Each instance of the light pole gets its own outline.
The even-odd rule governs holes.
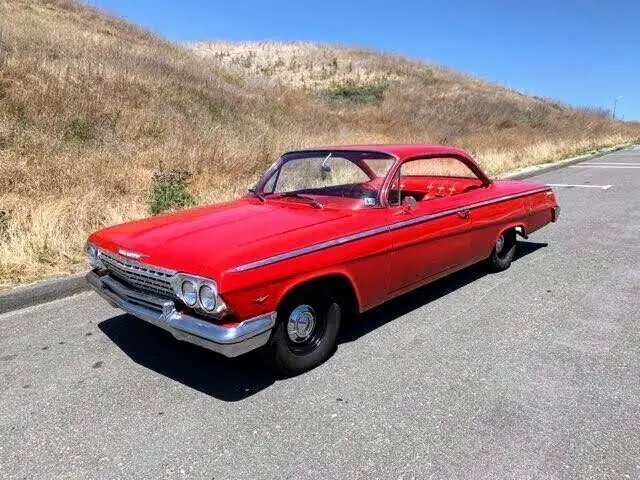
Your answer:
[[[619,96],[615,98],[614,103],[613,111],[612,116],[612,117],[614,121],[616,117],[616,111],[617,103],[621,98],[622,100],[623,96]]]

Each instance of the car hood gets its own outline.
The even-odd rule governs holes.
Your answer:
[[[246,253],[246,245],[253,244],[251,250],[259,257],[262,252],[261,244],[280,245],[288,242],[288,234],[305,230],[305,238],[315,228],[351,215],[350,211],[329,208],[319,209],[293,201],[270,201],[262,204],[253,199],[242,199],[231,203],[214,206],[201,207],[113,226],[97,232],[90,237],[91,242],[114,253],[121,251],[140,256],[138,261],[175,270],[205,275],[228,266],[224,263],[234,258],[234,251],[241,249]]]

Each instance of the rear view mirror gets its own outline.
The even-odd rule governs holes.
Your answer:
[[[328,165],[323,164],[320,168],[320,173],[322,180],[327,180],[329,177],[332,170],[330,166]]]
[[[326,180],[329,176],[332,170],[330,164],[329,166],[329,161],[332,157],[332,153],[329,153],[324,159],[321,164],[320,169],[321,179]]]

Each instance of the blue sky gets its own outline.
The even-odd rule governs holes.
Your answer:
[[[303,40],[356,45],[402,54],[447,66],[529,93],[554,98],[570,104],[595,106],[612,109],[615,97],[622,95],[616,112],[626,120],[640,120],[640,0],[520,0],[504,1],[440,0],[431,2],[375,0],[353,2],[332,0],[317,2],[271,0],[265,1],[252,0],[216,1],[88,0],[91,4],[140,24],[173,40]]]

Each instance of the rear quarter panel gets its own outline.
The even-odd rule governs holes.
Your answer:
[[[474,260],[479,261],[489,256],[498,237],[506,230],[516,227],[521,227],[526,235],[530,234],[552,221],[552,207],[557,205],[552,190],[544,184],[535,182],[507,181],[496,181],[486,192],[482,201],[504,200],[474,208],[472,212],[473,233],[472,240],[472,250],[475,256]]]

